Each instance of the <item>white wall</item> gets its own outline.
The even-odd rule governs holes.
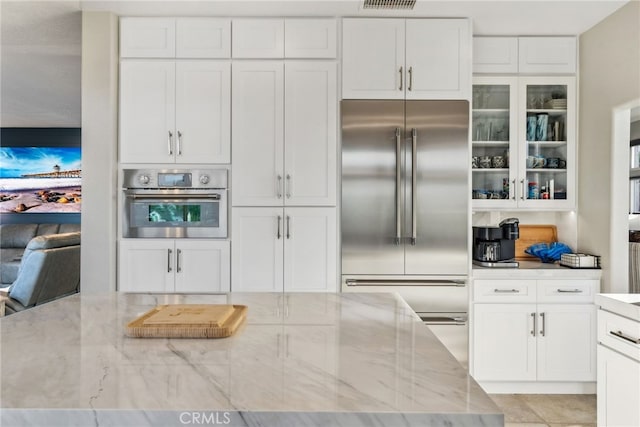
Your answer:
[[[578,178],[578,246],[584,251],[602,255],[604,292],[627,292],[628,269],[624,268],[627,262],[617,263],[627,258],[626,236],[628,228],[628,196],[615,198],[615,202],[625,204],[612,209],[612,177],[614,173],[612,166],[612,154],[613,110],[640,97],[640,2],[632,1],[580,36],[579,93]],[[625,212],[622,217],[613,217],[611,212]],[[619,243],[614,247],[611,242],[623,239],[624,247]]]
[[[116,223],[117,131],[118,85],[118,17],[108,12],[84,12],[82,16],[82,131],[83,197],[82,218],[81,293],[94,293],[115,290],[116,282]]]

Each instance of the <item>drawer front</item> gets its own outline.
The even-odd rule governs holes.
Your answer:
[[[542,303],[590,303],[594,301],[594,297],[599,288],[600,280],[538,280],[537,285],[537,302]]]
[[[475,302],[536,302],[536,280],[483,280],[473,280],[473,293]]]
[[[601,309],[598,312],[598,341],[604,345],[621,353],[637,361],[640,361],[640,322],[635,321],[612,313]]]

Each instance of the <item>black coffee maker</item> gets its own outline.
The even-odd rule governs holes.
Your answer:
[[[519,236],[519,220],[516,218],[509,218],[501,221],[498,227],[473,227],[473,264],[485,267],[508,267],[515,268],[519,265],[515,258],[515,241]]]

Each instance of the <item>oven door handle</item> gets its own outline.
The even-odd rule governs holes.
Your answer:
[[[187,195],[179,195],[173,194],[169,195],[149,194],[140,194],[126,193],[126,197],[131,199],[150,200],[182,201],[186,201],[190,199],[195,199],[201,200],[203,199],[218,200],[222,199],[220,194],[207,194],[195,195],[191,194]]]
[[[467,284],[464,280],[450,279],[443,279],[439,280],[435,279],[431,280],[430,279],[416,280],[405,279],[397,280],[374,280],[352,279],[346,279],[345,283],[348,286],[443,286],[447,287],[452,286],[459,287],[463,287]]]

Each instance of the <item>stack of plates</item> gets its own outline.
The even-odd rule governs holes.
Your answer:
[[[545,105],[546,108],[557,109],[566,109],[567,107],[567,100],[565,99],[552,99],[548,101],[547,101]]]

